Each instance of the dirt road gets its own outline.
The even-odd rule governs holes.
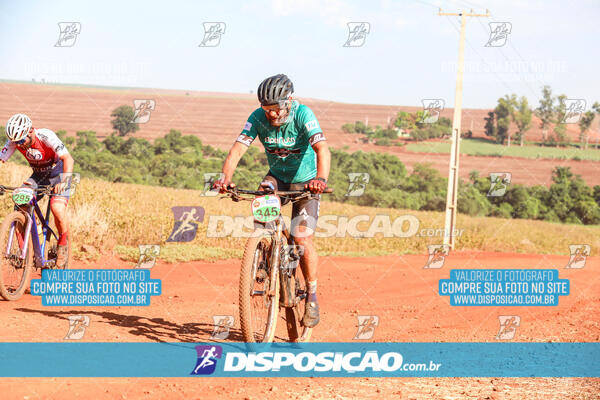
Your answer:
[[[600,278],[598,274],[600,258],[589,257],[584,269],[564,269],[569,257],[489,253],[456,253],[451,255],[441,269],[423,269],[427,257],[417,255],[358,258],[323,257],[320,262],[319,295],[322,312],[321,322],[312,335],[314,341],[352,341],[357,331],[357,315],[377,315],[380,322],[371,341],[428,342],[493,342],[498,331],[500,315],[519,315],[521,319],[514,341],[531,342],[582,341],[600,341]],[[178,399],[207,398],[252,399],[261,397],[295,399],[313,398],[482,399],[597,399],[600,392],[600,379],[560,378],[396,378],[392,379],[356,378],[267,379],[183,378],[172,379],[156,378],[38,378],[32,379],[13,378],[0,380],[2,399],[68,399],[72,398],[123,399],[145,398]],[[62,341],[68,330],[68,315],[88,315],[91,321],[83,340],[93,342],[183,341],[188,342],[209,341],[213,328],[213,315],[234,315],[235,325],[228,340],[241,341],[237,309],[238,259],[212,263],[156,264],[151,277],[163,280],[163,295],[153,299],[150,307],[81,308],[43,307],[39,298],[26,295],[17,302],[0,302],[0,336],[3,341]],[[561,298],[558,307],[450,307],[448,298],[438,296],[438,279],[449,277],[449,268],[558,268],[561,278],[571,279],[571,295]],[[76,268],[128,268],[134,265],[114,258],[107,258],[91,264],[75,264]],[[279,323],[278,340],[284,340],[284,324]]]

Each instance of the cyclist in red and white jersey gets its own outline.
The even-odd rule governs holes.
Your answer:
[[[33,174],[24,182],[23,186],[35,188],[39,186],[54,185],[53,190],[54,194],[50,201],[50,205],[59,235],[57,260],[56,265],[60,268],[64,268],[67,258],[68,224],[68,217],[66,211],[69,195],[68,188],[73,169],[74,161],[63,143],[52,130],[33,128],[31,119],[26,114],[15,114],[7,121],[6,132],[8,139],[0,152],[0,161],[5,162],[11,157],[16,150],[22,153],[33,169]]]

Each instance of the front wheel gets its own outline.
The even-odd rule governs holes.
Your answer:
[[[11,301],[18,300],[22,295],[27,287],[31,271],[33,259],[33,248],[32,241],[29,239],[25,258],[21,259],[22,251],[25,239],[30,232],[26,232],[27,218],[22,212],[13,212],[7,215],[0,226],[0,295],[5,299]]]
[[[279,307],[279,280],[276,268],[271,265],[271,258],[273,246],[273,238],[270,231],[264,230],[260,232],[256,232],[247,242],[242,260],[239,288],[240,320],[241,328],[245,342],[272,342],[274,338]]]

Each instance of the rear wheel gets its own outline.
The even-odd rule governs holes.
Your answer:
[[[4,299],[12,301],[17,300],[21,297],[27,287],[32,267],[33,257],[33,248],[31,240],[28,241],[28,246],[25,258],[21,259],[22,250],[26,236],[26,216],[20,212],[13,212],[7,215],[0,226],[0,294]]]
[[[270,231],[265,230],[254,235],[247,242],[242,260],[239,289],[240,319],[241,328],[245,342],[272,342],[275,334],[279,302],[279,280],[276,272],[271,265],[271,253],[273,241]],[[270,291],[271,281],[274,286],[274,291]]]

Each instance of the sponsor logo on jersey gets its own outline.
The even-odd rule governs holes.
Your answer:
[[[248,121],[247,121],[244,126],[243,130],[248,131],[250,131],[252,127],[252,123],[251,123]]]
[[[236,141],[241,143],[247,146],[250,146],[253,140],[253,138],[244,134],[240,134],[237,139]]]
[[[317,133],[309,138],[309,142],[311,146],[313,146],[317,143],[326,139],[323,133]]]
[[[266,137],[264,141],[265,144],[276,144],[286,146],[291,146],[295,144],[296,143],[296,139],[295,137],[291,137],[281,138],[283,137],[276,138],[270,137]]]
[[[266,148],[267,153],[273,154],[280,158],[284,159],[288,157],[291,154],[298,154],[302,151],[299,149],[294,149],[276,148],[270,149],[272,148]]]
[[[26,153],[26,158],[33,161],[37,161],[42,160],[43,156],[43,154],[38,150],[34,148],[29,148]]]
[[[309,132],[318,127],[318,124],[316,120],[313,120],[306,123],[305,126],[308,132]]]

